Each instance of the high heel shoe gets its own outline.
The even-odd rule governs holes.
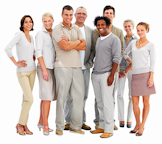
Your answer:
[[[20,125],[21,124],[17,124],[16,127],[17,133],[21,135],[26,135],[24,131],[22,132],[20,132],[18,128]]]
[[[133,131],[133,130],[129,132],[129,133],[133,134],[137,132],[139,129],[138,127],[136,131]]]
[[[42,128],[43,130],[44,126],[38,123],[37,126],[39,129],[40,132]],[[50,129],[49,127],[49,132],[52,132],[53,130],[54,129]]]
[[[24,132],[25,130],[26,134],[31,135],[33,135],[33,131],[32,133],[28,128],[26,124],[24,127]]]
[[[48,132],[44,132],[43,130],[43,134],[47,136],[48,134],[49,136],[49,130]],[[43,128],[47,128],[50,129],[48,128],[50,127],[46,126]]]
[[[136,135],[137,136],[142,136],[144,131],[144,127],[143,130],[143,132],[141,134],[137,132]]]

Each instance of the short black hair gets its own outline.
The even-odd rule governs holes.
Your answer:
[[[34,23],[32,17],[30,15],[26,15],[24,16],[23,17],[20,22],[20,30],[23,31],[25,31],[23,29],[23,25],[25,21],[25,18],[29,17],[31,20],[33,24],[34,27]],[[34,30],[32,26],[32,29],[29,31],[33,31]]]
[[[103,14],[104,14],[106,10],[111,9],[113,10],[113,14],[115,15],[115,8],[109,5],[105,6],[103,10]]]
[[[100,20],[105,20],[107,26],[109,27],[111,23],[110,19],[106,17],[102,16],[97,16],[94,21],[94,25],[97,26],[97,22]]]
[[[74,11],[72,7],[69,5],[65,5],[62,10],[62,15],[65,9],[68,10],[73,10]]]

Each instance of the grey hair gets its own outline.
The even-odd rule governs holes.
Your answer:
[[[123,23],[123,27],[126,22],[130,22],[132,25],[133,27],[135,25],[134,21],[131,19],[126,19]]]
[[[75,12],[75,15],[77,11],[80,7],[81,8],[85,9],[86,13],[87,13],[87,12],[86,8],[82,6],[81,6],[77,8]]]

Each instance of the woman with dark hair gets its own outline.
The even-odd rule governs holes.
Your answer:
[[[33,31],[33,24],[34,24],[32,19],[31,16],[27,15],[26,15],[21,19],[20,26],[20,31],[16,33],[16,34],[14,37],[6,47],[5,50],[8,56],[11,60],[17,67],[17,75],[19,83],[23,91],[23,98],[22,107],[18,124],[16,125],[17,133],[19,133],[21,135],[25,135],[27,134],[32,135],[33,133],[28,129],[27,124],[29,112],[31,106],[33,102],[33,98],[32,91],[34,85],[36,70],[35,62],[34,49],[34,42],[32,36],[28,34],[32,29]],[[16,48],[18,60],[17,62],[13,56],[12,51],[12,50],[15,45],[16,45]]]
[[[133,104],[133,109],[136,121],[136,125],[135,128],[129,133],[136,133],[136,136],[141,136],[143,133],[144,128],[147,117],[149,113],[150,106],[149,102],[150,96],[151,94],[155,94],[154,80],[153,80],[155,61],[155,47],[153,43],[149,41],[146,37],[146,33],[150,32],[149,31],[149,26],[147,23],[141,22],[137,25],[137,33],[141,39],[137,40],[133,40],[128,46],[124,53],[124,58],[131,63],[129,67],[125,70],[128,72],[131,68],[132,66],[132,73],[131,92]],[[139,96],[143,96],[143,104],[142,123],[140,120],[140,115],[139,100]],[[130,59],[128,55],[132,50],[132,60]]]

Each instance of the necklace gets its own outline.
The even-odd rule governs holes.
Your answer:
[[[141,43],[139,39],[139,46],[146,41],[148,40],[146,39],[146,40],[142,42]]]

